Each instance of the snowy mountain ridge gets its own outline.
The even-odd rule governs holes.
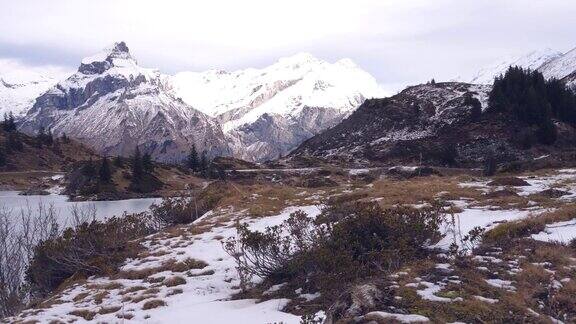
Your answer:
[[[563,53],[547,48],[542,50],[533,51],[525,55],[519,56],[509,56],[503,59],[502,61],[492,64],[481,69],[470,79],[470,83],[479,84],[490,84],[493,82],[494,78],[506,72],[509,66],[519,66],[533,70],[540,68],[541,66],[562,56]]]
[[[56,85],[40,96],[25,117],[21,126],[22,130],[32,133],[41,127],[50,128],[56,135],[64,133],[89,145],[105,155],[129,155],[138,147],[160,160],[167,161],[180,160],[188,151],[192,144],[212,155],[228,155],[229,150],[218,123],[208,116],[187,105],[170,94],[164,82],[166,78],[156,70],[140,67],[131,55],[125,43],[119,42],[98,54],[83,60],[76,73]]]
[[[16,115],[23,115],[33,105],[36,98],[55,84],[61,79],[67,76],[68,72],[60,68],[53,67],[41,68],[29,67],[17,61],[9,59],[0,59],[0,116],[10,111]]]
[[[522,56],[511,56],[498,63],[490,65],[482,69],[469,80],[470,83],[485,84],[491,84],[496,77],[506,72],[509,66],[519,66],[527,69],[540,71],[547,79],[554,78],[565,81],[567,85],[572,86],[576,85],[576,48],[564,53],[547,48],[543,50],[534,51]]]
[[[24,119],[22,129],[32,133],[40,127],[50,128],[55,134],[64,133],[85,142],[104,154],[131,154],[137,145],[150,152],[158,159],[168,161],[183,159],[193,143],[199,150],[206,150],[212,155],[231,155],[254,161],[260,161],[286,154],[310,137],[338,123],[367,99],[384,95],[375,79],[348,59],[329,63],[304,53],[281,59],[277,63],[262,69],[248,69],[231,72],[213,70],[205,72],[182,72],[172,76],[163,74],[156,70],[140,67],[123,41],[108,47],[101,52],[83,59],[76,73],[52,87],[38,97]]]

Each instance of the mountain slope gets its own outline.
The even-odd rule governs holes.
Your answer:
[[[338,125],[306,141],[289,156],[290,159],[305,158],[313,158],[346,164],[360,165],[426,164],[471,167],[482,166],[487,157],[492,156],[501,163],[530,159],[563,149],[574,149],[574,128],[557,122],[558,138],[553,147],[535,145],[528,149],[522,149],[523,132],[527,131],[519,121],[511,116],[492,113],[482,114],[481,118],[474,118],[472,111],[473,104],[469,97],[477,98],[482,108],[486,108],[490,86],[473,85],[462,83],[440,83],[420,85],[408,88],[395,96],[384,99],[368,100],[348,118]]]
[[[556,59],[564,55],[560,52],[547,48],[547,49],[531,52],[526,55],[506,58],[500,62],[487,66],[478,71],[470,80],[470,83],[477,84],[492,84],[494,78],[505,73],[510,66],[518,66],[534,70],[538,69],[543,65]]]
[[[10,111],[16,115],[22,115],[33,106],[35,99],[51,87],[57,83],[59,79],[66,77],[68,73],[62,69],[54,67],[42,68],[35,68],[25,66],[19,62],[8,59],[0,59],[0,116]]]
[[[536,70],[542,73],[546,79],[556,78],[565,82],[568,86],[573,87],[576,85],[576,49],[564,53],[545,48],[545,50],[535,51],[524,56],[508,58],[499,63],[491,65],[480,70],[469,82],[476,84],[491,84],[495,77],[503,74],[511,66],[518,66],[532,70]]]
[[[206,150],[211,155],[228,155],[229,151],[223,135],[217,122],[213,119],[172,96],[165,83],[167,77],[160,74],[157,70],[142,68],[131,55],[125,43],[119,42],[96,55],[83,59],[78,71],[67,79],[60,82],[38,98],[22,122],[21,129],[31,133],[42,127],[49,128],[56,134],[66,134],[87,144],[106,155],[130,155],[138,145],[142,150],[151,153],[156,159],[164,161],[180,161],[194,143],[199,150]]]
[[[302,53],[286,58],[280,59],[277,63],[262,69],[249,69],[231,72],[221,71],[210,71],[202,73],[186,72],[176,74],[172,79],[174,93],[187,103],[218,119],[231,142],[234,155],[243,159],[260,161],[273,158],[285,154],[294,148],[304,140],[336,124],[356,108],[367,98],[380,97],[384,95],[374,78],[362,70],[347,58],[332,64],[316,58],[309,54]]]

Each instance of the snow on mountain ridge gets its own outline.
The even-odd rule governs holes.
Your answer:
[[[208,150],[210,155],[233,155],[247,160],[260,161],[286,154],[308,138],[338,123],[368,98],[385,96],[377,81],[348,58],[331,64],[305,52],[279,59],[276,63],[261,69],[252,68],[230,72],[215,69],[204,72],[182,72],[173,76],[161,74],[158,70],[140,67],[123,41],[108,47],[99,53],[83,59],[76,73],[52,87],[37,99],[36,103],[28,112],[22,126],[23,131],[33,132],[40,127],[49,127],[56,134],[64,133],[85,142],[104,154],[131,154],[137,144],[159,160],[170,161],[182,159],[193,144],[200,150]]]
[[[539,71],[543,73],[544,77],[549,78],[563,79],[576,71],[576,48],[548,62],[539,67]]]
[[[53,66],[43,67],[34,67],[28,66],[19,61],[11,59],[0,59],[0,116],[10,111],[17,115],[24,115],[26,111],[32,107],[36,98],[55,84],[61,79],[70,74],[69,71],[62,68]]]
[[[207,114],[220,119],[226,132],[245,124],[255,122],[262,114],[297,115],[303,107],[330,107],[345,112],[355,109],[360,104],[358,98],[380,97],[385,95],[373,77],[363,71],[350,59],[344,59],[332,64],[314,57],[307,53],[300,53],[293,56],[279,59],[274,65],[261,69],[248,69],[231,72],[209,71],[201,73],[195,72],[182,72],[175,75],[172,79],[175,94],[186,102]],[[232,113],[242,109],[245,113],[236,114]],[[202,92],[205,96],[198,96]]]
[[[518,66],[532,70],[536,70],[545,64],[554,60],[562,56],[561,52],[546,48],[547,49],[532,51],[526,55],[518,56],[509,56],[498,63],[492,64],[481,69],[476,75],[471,78],[470,83],[479,84],[491,84],[496,77],[506,72],[509,66]]]
[[[131,155],[137,146],[162,161],[180,161],[193,144],[200,150],[205,150],[212,156],[230,154],[219,124],[214,120],[174,97],[169,91],[170,87],[166,84],[167,78],[154,69],[141,68],[130,54],[126,44],[117,43],[100,53],[83,60],[76,73],[57,84],[38,98],[35,105],[29,110],[22,123],[21,128],[24,132],[33,133],[40,127],[50,128],[56,135],[64,133],[85,143],[106,155]]]

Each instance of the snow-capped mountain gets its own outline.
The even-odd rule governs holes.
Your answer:
[[[560,58],[563,54],[560,52],[547,48],[547,49],[530,52],[526,55],[518,56],[510,56],[497,63],[485,67],[478,71],[469,81],[470,83],[477,84],[492,84],[496,77],[506,72],[509,66],[518,66],[534,70],[538,69],[545,64]]]
[[[233,155],[247,160],[258,161],[274,158],[289,152],[305,140],[338,123],[367,99],[384,95],[374,78],[346,58],[332,64],[318,59],[309,54],[301,54],[282,59],[265,69],[248,69],[234,72],[216,71],[179,73],[173,76],[165,75],[156,70],[139,67],[125,43],[120,42],[93,56],[83,59],[76,73],[52,87],[38,98],[23,120],[22,131],[35,132],[41,127],[49,128],[56,134],[64,133],[83,142],[108,155],[130,155],[137,146],[153,154],[155,158],[166,161],[181,160],[194,143],[199,150],[207,150],[210,155]]]
[[[277,63],[262,69],[249,69],[232,72],[210,70],[202,73],[188,72],[177,73],[172,79],[175,94],[189,104],[205,113],[218,119],[232,144],[234,155],[243,159],[260,161],[277,157],[286,154],[308,138],[336,124],[361,104],[367,98],[380,97],[385,95],[374,78],[362,70],[349,59],[344,59],[332,64],[314,57],[306,53],[301,53],[291,57],[280,59]]]
[[[58,82],[62,78],[66,77],[69,73],[61,68],[55,67],[47,67],[43,68],[26,66],[20,62],[9,59],[0,59],[0,116],[10,111],[16,115],[24,115],[26,111],[32,107],[36,98]]]
[[[155,70],[140,67],[130,53],[125,43],[120,41],[96,55],[83,59],[78,71],[65,80],[60,82],[39,97],[24,119],[20,129],[31,133],[42,127],[49,128],[56,134],[66,134],[87,144],[107,155],[127,155],[132,153],[137,146],[153,155],[156,159],[166,161],[180,160],[189,150],[193,143],[201,150],[207,150],[210,155],[226,155],[230,153],[220,126],[215,120],[174,97],[165,82],[168,78]]]

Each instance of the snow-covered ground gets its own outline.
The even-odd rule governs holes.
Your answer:
[[[211,224],[209,231],[198,234],[190,234],[186,229],[176,235],[160,237],[153,235],[145,239],[143,243],[149,253],[148,257],[128,261],[121,269],[121,273],[132,273],[161,267],[168,262],[186,262],[192,259],[205,262],[207,266],[200,269],[192,269],[183,273],[167,270],[153,273],[143,279],[109,278],[91,278],[85,283],[68,288],[56,297],[59,301],[40,311],[31,311],[25,320],[36,320],[45,323],[55,320],[67,321],[76,319],[76,323],[90,322],[84,318],[69,313],[73,311],[83,310],[95,313],[92,321],[114,323],[195,323],[211,324],[230,323],[300,323],[300,317],[280,311],[289,300],[283,299],[270,300],[259,303],[255,300],[230,300],[231,296],[239,291],[234,260],[222,249],[222,241],[235,235],[235,220],[230,218],[230,214],[215,215],[210,212],[195,223]],[[255,219],[243,218],[240,222],[246,222],[253,230],[262,230],[269,226],[277,225],[286,220],[291,213],[300,209],[313,218],[321,212],[318,206],[289,207],[276,216]],[[152,300],[163,300],[168,305],[149,309],[144,305]],[[168,282],[176,277],[183,279],[181,284],[173,286]],[[100,303],[94,297],[99,294],[105,294]],[[236,216],[246,216],[236,212]]]

